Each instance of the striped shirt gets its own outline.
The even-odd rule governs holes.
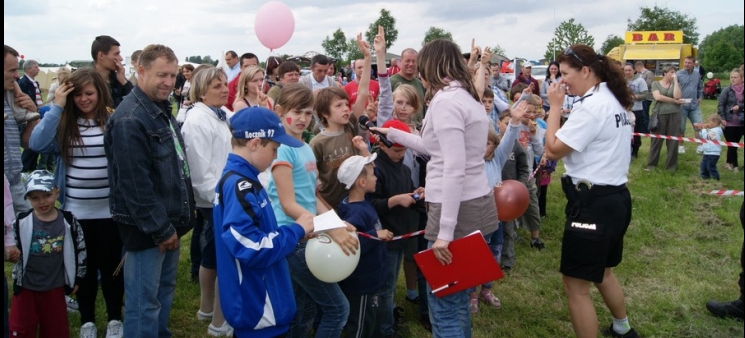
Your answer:
[[[4,114],[8,115],[8,118],[4,120],[4,173],[11,185],[18,184],[21,180],[22,163],[21,158],[21,143],[19,127],[14,118],[12,110],[7,101],[4,100]]]
[[[82,144],[76,145],[72,148],[72,152],[66,174],[65,209],[72,212],[79,219],[102,219],[111,218],[109,207],[109,185],[107,169],[108,163],[105,156],[103,131],[94,120],[89,120],[78,118],[78,124],[80,131]]]

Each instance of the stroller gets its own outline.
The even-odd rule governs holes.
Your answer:
[[[717,99],[719,94],[721,93],[721,86],[719,78],[710,78],[705,84],[703,90],[703,94],[705,99]]]

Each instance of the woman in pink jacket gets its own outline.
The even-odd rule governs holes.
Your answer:
[[[448,248],[449,243],[478,230],[483,234],[489,234],[497,230],[498,224],[494,197],[484,172],[484,146],[487,140],[488,120],[474,85],[472,76],[457,45],[450,41],[436,40],[425,45],[419,53],[417,61],[421,79],[427,90],[425,101],[430,103],[427,114],[422,124],[421,136],[406,133],[393,129],[377,129],[392,141],[432,157],[427,165],[426,190],[425,200],[428,206],[428,217],[425,236],[439,261],[444,264],[451,264],[453,257]],[[444,297],[437,297],[429,292],[429,309],[434,337],[471,337],[468,291],[461,291]]]

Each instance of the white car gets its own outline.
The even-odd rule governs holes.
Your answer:
[[[537,80],[541,83],[547,77],[548,73],[548,66],[546,65],[533,65],[532,68],[531,76]]]

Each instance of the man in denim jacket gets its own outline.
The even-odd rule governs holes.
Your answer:
[[[109,162],[110,208],[113,218],[117,223],[126,252],[124,271],[125,293],[124,337],[171,337],[167,326],[175,289],[179,254],[179,238],[190,229],[194,213],[191,194],[192,190],[189,169],[185,157],[183,142],[172,114],[168,97],[173,88],[178,70],[177,58],[171,49],[162,45],[149,45],[142,52],[138,66],[138,85],[127,95],[108,121],[104,138],[106,155]]]

